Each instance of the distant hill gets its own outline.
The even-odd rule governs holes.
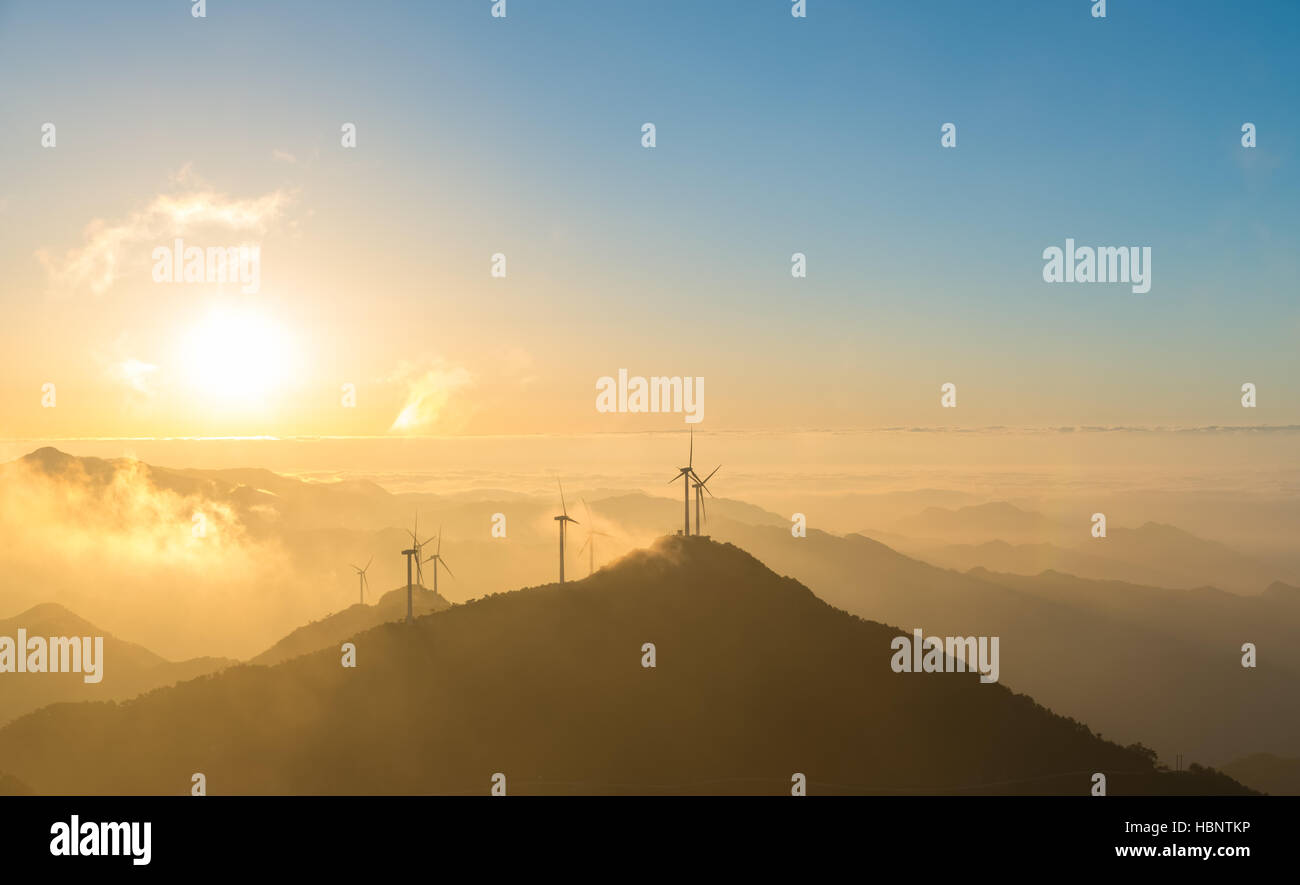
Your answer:
[[[1293,586],[1280,582],[1274,582],[1266,588],[1262,595],[1264,598],[1295,606],[1300,610],[1300,587]]]
[[[487,794],[494,772],[506,774],[509,793],[693,793],[788,794],[793,772],[805,773],[811,793],[1088,793],[1094,771],[1108,774],[1108,793],[1243,793],[1245,787],[1205,768],[1178,775],[1156,769],[1148,752],[1111,743],[1000,684],[981,684],[974,673],[899,674],[890,669],[891,640],[902,631],[839,611],[736,547],[699,538],[669,537],[580,581],[489,596],[405,623],[387,623],[355,637],[358,667],[345,669],[334,647],[271,666],[239,666],[120,704],[94,703],[48,707],[0,729],[0,760],[37,792],[60,794],[171,794],[187,792],[193,772],[202,771],[213,794]],[[644,643],[655,643],[657,667],[643,668]]]
[[[168,661],[139,645],[118,639],[57,604],[45,603],[0,622],[0,635],[16,637],[18,628],[26,629],[28,636],[59,637],[104,636],[103,679],[98,683],[86,683],[82,673],[7,673],[0,675],[0,725],[47,704],[68,701],[125,699],[156,688],[210,673],[235,663],[230,659],[206,657],[177,662]]]
[[[714,535],[758,553],[773,570],[797,576],[824,600],[857,615],[944,635],[998,635],[1003,639],[1002,679],[1055,709],[1063,710],[1124,743],[1141,740],[1171,762],[1176,754],[1217,764],[1257,751],[1285,752],[1300,745],[1300,648],[1292,641],[1300,611],[1283,585],[1262,596],[1238,596],[1209,588],[1179,591],[1117,582],[1091,581],[1057,573],[1027,576],[974,571],[965,574],[929,565],[857,534],[839,537],[810,529],[806,538],[793,538],[790,531],[718,522]],[[1250,640],[1269,658],[1253,671],[1240,667],[1240,646]]]
[[[1257,558],[1167,524],[1149,522],[1134,528],[1111,524],[1105,538],[1092,538],[1086,517],[1069,526],[1040,514],[1000,502],[950,510],[931,506],[915,517],[901,520],[886,532],[862,532],[904,552],[945,567],[961,570],[983,567],[993,571],[1033,575],[1049,569],[1101,580],[1117,580],[1176,588],[1189,588],[1210,584],[1236,592],[1255,594],[1272,582],[1295,574],[1295,564]]]
[[[406,586],[385,593],[376,605],[356,604],[342,611],[298,628],[266,651],[251,659],[249,663],[269,666],[305,654],[328,648],[337,648],[339,644],[381,624],[404,619],[406,615]],[[415,586],[412,593],[412,610],[417,617],[446,609],[451,605],[440,595],[421,586]]]
[[[1006,502],[993,502],[951,509],[929,506],[918,515],[900,520],[892,527],[895,533],[918,538],[942,538],[953,541],[972,539],[1036,540],[1067,531],[1066,527],[1041,514],[1023,510]]]
[[[1224,772],[1240,782],[1256,790],[1274,795],[1300,795],[1300,758],[1283,758],[1267,753],[1261,753],[1248,756],[1224,766]]]

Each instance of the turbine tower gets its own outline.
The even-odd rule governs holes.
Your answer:
[[[690,492],[692,480],[699,480],[693,469],[693,426],[691,432],[691,439],[688,462],[687,466],[679,468],[678,475],[669,480],[669,484],[682,479],[684,488],[684,535],[690,535]]]
[[[411,548],[401,551],[406,558],[406,563],[408,579],[407,608],[407,615],[406,619],[407,623],[411,623],[413,619],[412,590],[412,558],[415,557],[418,565],[418,559],[419,551],[415,548]]]
[[[373,555],[363,569],[353,564],[350,566],[358,573],[360,588],[360,602],[364,605],[364,592],[368,583],[366,573],[368,569],[373,561]]]
[[[447,572],[454,579],[454,575],[443,559],[440,553],[441,543],[441,525],[437,537],[437,545],[435,553],[426,559],[425,562],[433,562],[434,589],[435,595],[438,591],[438,572],[439,566]]]
[[[414,530],[406,530],[412,539],[412,548],[415,552],[415,569],[416,583],[423,588],[422,561],[422,549],[425,544],[432,540],[432,536],[421,541],[418,536],[418,510],[415,517]]]
[[[607,533],[594,530],[594,521],[589,508],[584,498],[582,502],[589,521],[587,535],[583,545],[579,551],[579,556],[584,549],[590,547],[589,558],[589,577],[594,571],[594,556],[595,544],[594,537],[599,536],[609,537]]]
[[[706,516],[706,510],[703,503],[702,492],[707,493],[710,497],[714,494],[707,488],[707,483],[720,468],[719,464],[708,476],[701,480],[697,475],[693,483],[696,494],[696,535],[702,535],[702,516]]]
[[[565,550],[566,523],[571,522],[578,525],[578,521],[568,516],[561,483],[557,477],[557,483],[559,487],[562,503],[562,514],[554,517],[559,525],[559,582],[564,583]]]

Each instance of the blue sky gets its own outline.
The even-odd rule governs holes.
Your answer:
[[[308,244],[322,260],[299,274],[321,288],[343,278],[363,289],[364,274],[329,262],[342,251],[380,254],[391,273],[376,298],[412,325],[436,326],[462,341],[488,323],[504,324],[497,337],[528,348],[546,376],[594,378],[629,363],[715,377],[737,405],[719,412],[743,427],[761,424],[765,400],[785,404],[778,426],[870,426],[927,421],[939,381],[968,382],[971,423],[1143,422],[1243,423],[1235,392],[1244,379],[1268,388],[1266,423],[1300,422],[1297,363],[1300,196],[1296,173],[1300,3],[1110,2],[1106,20],[1091,18],[1091,2],[808,2],[808,18],[792,20],[786,0],[727,2],[509,0],[505,21],[489,16],[490,1],[337,3],[211,1],[201,22],[183,1],[86,4],[72,13],[51,3],[0,1],[0,202],[0,261],[12,269],[0,298],[16,308],[41,281],[33,250],[68,248],[90,218],[126,214],[187,163],[225,191],[256,194],[288,184],[301,192]],[[1071,236],[1083,244],[1152,246],[1154,287],[1144,296],[1121,286],[1048,286],[1041,281],[1042,250]],[[502,248],[512,257],[513,288],[485,293],[450,269]],[[31,135],[46,118],[61,121],[57,168]],[[358,123],[359,150],[338,159],[338,121]],[[809,279],[789,278],[791,252],[808,253]],[[658,127],[658,147],[641,149],[638,130],[648,120]],[[957,124],[958,147],[940,148],[940,124]],[[1257,125],[1259,147],[1242,149],[1240,126]],[[276,149],[300,158],[293,169],[264,161]],[[453,339],[432,347],[468,363]],[[343,310],[332,293],[323,314]],[[295,316],[323,315],[300,303]]]

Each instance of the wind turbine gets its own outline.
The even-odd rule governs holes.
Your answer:
[[[669,485],[679,479],[683,480],[684,490],[684,535],[690,535],[690,492],[692,477],[698,479],[693,470],[693,428],[692,426],[690,448],[687,466],[679,468],[679,474],[669,480]]]
[[[702,509],[705,516],[706,514],[706,508],[704,508],[701,492],[706,492],[710,496],[714,495],[707,487],[707,482],[720,469],[721,465],[718,465],[708,476],[703,479],[696,476],[693,483],[696,494],[696,535],[702,534]]]
[[[422,547],[432,539],[433,535],[421,541],[418,537],[418,510],[415,518],[414,531],[406,530],[412,539],[412,547],[415,552],[416,559],[415,564],[416,583],[423,588],[422,561]]]
[[[578,521],[568,516],[561,484],[557,475],[557,484],[559,488],[562,501],[562,515],[553,517],[559,524],[559,582],[563,583],[564,579],[566,523],[571,522],[578,525]]]
[[[418,565],[419,550],[416,548],[411,548],[401,551],[406,558],[406,564],[408,577],[407,610],[407,623],[411,623],[413,619],[412,590],[412,557],[415,557]]]
[[[594,530],[594,520],[585,499],[581,499],[589,520],[589,525],[586,538],[583,545],[579,550],[579,554],[590,545],[589,562],[589,575],[594,573],[594,553],[595,547],[594,536],[602,536],[609,537],[607,533]]]
[[[351,566],[359,574],[360,594],[360,602],[364,605],[364,592],[368,583],[366,573],[368,569],[373,561],[373,555],[363,569],[353,564]]]
[[[439,566],[448,572],[449,576],[454,577],[454,575],[441,556],[440,552],[441,544],[441,525],[437,537],[437,547],[435,553],[423,561],[434,563],[433,569],[434,585],[433,589],[436,595],[438,589],[438,570]]]

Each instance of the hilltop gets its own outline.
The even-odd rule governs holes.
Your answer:
[[[793,772],[805,773],[812,793],[1088,793],[1093,772],[1107,773],[1110,793],[1245,793],[1238,783],[1205,769],[1179,774],[1158,770],[1142,747],[1122,748],[999,684],[981,684],[974,673],[899,674],[890,669],[890,641],[902,631],[837,610],[736,547],[702,538],[668,537],[580,581],[488,596],[404,623],[387,623],[356,636],[357,668],[345,669],[334,647],[271,666],[239,666],[121,703],[62,705],[43,709],[0,730],[0,758],[18,780],[41,793],[184,793],[194,772],[204,772],[212,794],[487,793],[493,773],[506,773],[510,793],[788,793]],[[642,667],[644,643],[656,644],[657,667]]]
[[[402,620],[406,617],[406,602],[407,588],[403,586],[385,593],[376,605],[355,604],[344,610],[298,628],[265,651],[250,660],[250,664],[271,665],[325,648],[336,648],[339,644],[381,624]],[[414,586],[412,593],[412,612],[417,617],[447,609],[451,604],[439,594],[422,586]]]

